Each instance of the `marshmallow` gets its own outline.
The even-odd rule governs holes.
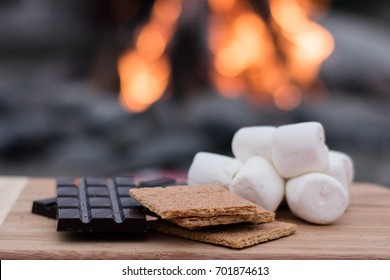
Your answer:
[[[351,157],[344,153],[337,151],[333,150],[329,151],[329,160],[335,162],[341,162],[346,175],[346,181],[347,185],[349,185],[353,182],[354,176],[354,165],[352,160]]]
[[[272,140],[273,134],[276,128],[272,126],[253,126],[251,127],[245,127],[238,130],[233,137],[232,142],[232,151],[235,158],[243,162],[252,156],[258,155],[272,162]]]
[[[258,156],[254,156],[245,161],[245,162],[234,178],[228,189],[238,195],[252,202],[261,206],[270,211],[275,211],[280,204],[284,196],[284,181],[278,174],[270,163],[264,158]]]
[[[326,170],[329,164],[328,149],[324,141],[325,141],[324,130],[321,124],[317,122],[307,122],[281,126],[276,129],[273,136],[272,147],[273,161],[277,170],[282,177],[290,178],[311,172],[321,172]]]
[[[297,216],[309,222],[319,224],[328,224],[334,222],[339,219],[346,209],[348,204],[347,194],[341,183],[334,178],[328,175],[320,173],[308,173],[288,180],[286,184],[286,197],[287,203],[291,211]]]
[[[188,184],[192,185],[194,184],[213,183],[221,185],[227,188],[230,184],[234,176],[240,168],[242,164],[241,162],[237,160],[230,157],[211,153],[203,152],[198,152],[195,156],[191,165],[188,172]]]
[[[329,154],[329,167],[324,173],[333,177],[341,183],[345,190],[347,194],[348,198],[348,203],[349,201],[350,192],[349,187],[353,177],[353,168],[352,161],[347,155],[340,152],[330,151]]]

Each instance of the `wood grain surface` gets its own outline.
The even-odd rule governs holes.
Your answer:
[[[54,179],[30,178],[22,193],[0,227],[0,259],[390,259],[390,189],[372,184],[362,183],[354,184],[351,188],[351,200],[350,205],[345,214],[333,225],[321,226],[309,224],[294,217],[286,206],[277,211],[277,220],[292,222],[298,224],[298,231],[294,235],[243,249],[233,249],[169,236],[154,232],[148,232],[145,236],[113,235],[99,235],[64,233],[56,233],[56,221],[31,213],[32,201],[56,196]],[[11,188],[15,179],[10,178],[9,184]]]
[[[28,177],[0,177],[0,225],[3,223],[9,212],[12,208],[14,204],[17,200],[20,194],[26,185],[28,180]]]

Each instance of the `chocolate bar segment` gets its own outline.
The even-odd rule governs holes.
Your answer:
[[[56,179],[57,185],[58,186],[75,186],[76,184],[76,179],[72,177],[59,177]]]
[[[106,184],[106,178],[102,177],[88,177],[84,179],[89,186],[94,185],[101,186],[105,186]]]
[[[119,175],[114,178],[116,186],[128,186],[132,187],[136,186],[134,177],[132,176],[123,175]]]
[[[129,197],[129,189],[136,187],[131,177],[117,177],[115,178],[84,178],[73,180],[74,184],[70,184],[71,180],[57,182],[58,208],[58,218],[57,231],[94,232],[124,232],[141,233],[146,231],[146,219],[141,205],[133,199]]]
[[[33,201],[32,212],[32,213],[47,217],[49,218],[56,219],[57,215],[57,197],[52,197],[54,198],[50,198],[38,200]]]
[[[171,186],[176,185],[176,180],[171,178],[163,177],[162,178],[154,179],[155,180],[142,181],[139,183],[139,187],[152,187],[167,186]]]

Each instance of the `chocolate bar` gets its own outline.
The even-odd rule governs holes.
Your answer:
[[[56,219],[57,215],[57,197],[52,197],[54,198],[50,198],[38,200],[33,201],[32,212],[32,213],[47,217],[49,218]]]
[[[130,176],[118,176],[113,178],[92,177],[82,178],[61,178],[57,179],[57,200],[58,218],[57,231],[94,232],[114,232],[141,233],[146,231],[146,218],[143,210],[143,206],[129,196],[129,189],[137,187],[134,182],[134,178]]]
[[[176,180],[171,178],[165,177],[161,177],[163,178],[159,178],[151,180],[146,181],[142,181],[139,183],[139,187],[152,187],[167,186],[171,186],[176,185]]]

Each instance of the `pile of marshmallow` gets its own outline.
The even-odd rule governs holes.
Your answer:
[[[232,150],[234,158],[222,155],[204,152],[196,153],[188,172],[188,181],[189,185],[208,183],[214,183],[222,185],[238,195],[261,206],[270,211],[275,211],[285,199],[290,210],[297,216],[309,222],[319,224],[329,224],[340,218],[347,208],[349,201],[349,188],[353,180],[354,174],[353,162],[349,156],[341,152],[329,150],[325,143],[325,133],[322,125],[317,122],[305,122],[276,127],[270,126],[261,126],[245,127],[238,130],[232,139]]]

